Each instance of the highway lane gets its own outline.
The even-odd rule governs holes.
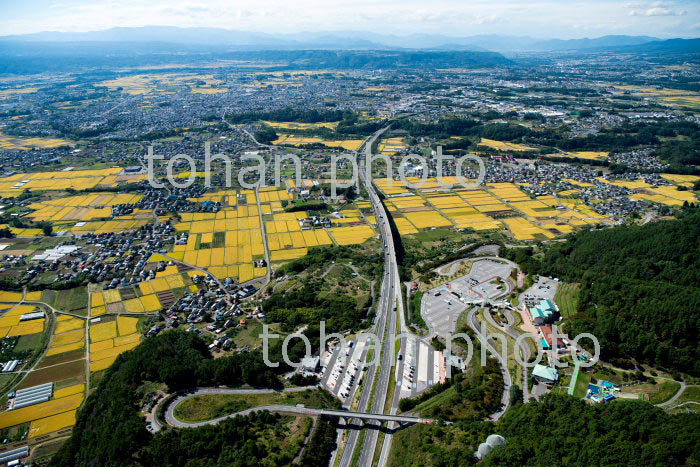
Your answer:
[[[372,413],[383,413],[386,403],[395,355],[394,346],[396,338],[396,326],[399,313],[399,308],[403,309],[401,297],[401,286],[396,255],[395,247],[386,211],[372,183],[371,175],[363,170],[362,178],[373,205],[382,237],[384,241],[386,256],[388,260],[387,278],[390,285],[389,296],[391,302],[386,310],[387,321],[386,326],[387,331],[382,341],[382,348],[379,378],[377,382],[376,391]],[[366,431],[366,433],[359,460],[359,465],[363,466],[372,464],[377,445],[379,434],[378,430]],[[371,145],[365,148],[365,163],[371,155]],[[395,414],[399,403],[394,404],[392,399],[392,408]],[[381,134],[377,133],[374,139]]]
[[[393,311],[396,304],[397,291],[400,286],[395,250],[386,212],[377,193],[372,184],[371,175],[367,173],[364,166],[361,162],[370,160],[373,144],[389,127],[376,131],[366,143],[364,149],[365,157],[364,161],[358,160],[360,179],[368,194],[373,207],[379,230],[384,243],[385,259],[382,295],[376,313],[374,332],[380,338],[381,350],[380,355],[379,372],[376,365],[368,369],[359,403],[359,410],[366,410],[370,402],[373,386],[376,392],[372,404],[372,411],[376,413],[382,413],[386,399],[391,373],[391,367],[393,356],[389,345],[395,341],[396,317],[397,313]],[[376,447],[377,435],[377,430],[367,430],[363,446],[358,446],[360,431],[351,432],[345,445],[340,462],[342,467],[351,465],[353,455],[357,449],[362,449],[359,465],[370,465]],[[385,338],[386,330],[388,334]]]

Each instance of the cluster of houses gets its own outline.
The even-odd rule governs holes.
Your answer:
[[[332,224],[330,219],[322,216],[313,216],[311,217],[299,219],[299,223],[302,230],[310,230],[314,228],[330,228]]]

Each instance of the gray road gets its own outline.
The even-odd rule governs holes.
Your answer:
[[[504,379],[504,389],[501,407],[498,411],[491,415],[490,420],[495,421],[499,420],[508,408],[510,401],[510,388],[512,384],[511,376],[507,366],[507,362],[494,348],[488,340],[481,341],[481,337],[479,337],[481,343],[492,356],[497,359],[502,368],[502,371]],[[476,318],[476,312],[478,311],[479,307],[473,307],[469,312],[467,322],[471,329],[475,332],[477,336],[480,336],[481,325]]]
[[[179,427],[187,427],[198,426],[217,423],[223,419],[231,417],[229,416],[196,424],[190,424],[181,422],[175,418],[174,413],[175,408],[187,399],[201,395],[252,394],[263,394],[289,392],[298,392],[310,389],[316,389],[316,386],[308,386],[304,387],[300,387],[286,388],[282,390],[266,389],[254,389],[218,388],[201,388],[189,394],[185,394],[180,396],[171,402],[167,408],[165,414],[165,420],[169,425]]]
[[[360,178],[370,198],[384,245],[385,257],[384,278],[382,286],[382,292],[377,312],[375,331],[381,342],[381,353],[378,371],[375,366],[367,370],[359,405],[359,410],[364,411],[370,404],[373,413],[383,413],[386,401],[392,366],[394,356],[391,348],[395,339],[397,313],[394,309],[400,296],[400,284],[395,249],[386,212],[372,184],[371,175],[364,170],[364,164],[360,164]],[[342,467],[351,465],[355,449],[361,449],[359,460],[359,465],[363,466],[372,464],[378,437],[378,430],[367,430],[362,445],[358,445],[359,431],[351,431],[339,462]],[[365,158],[371,156],[371,147],[379,136],[389,128],[387,127],[375,133],[365,144]]]
[[[174,409],[185,400],[203,394],[225,394],[230,393],[247,394],[276,392],[272,390],[238,390],[232,389],[219,391],[210,389],[204,389],[191,394],[177,398],[170,404],[166,411],[165,420],[169,425],[178,428],[193,428],[217,424],[224,420],[238,416],[244,416],[254,412],[263,411],[311,416],[318,416],[322,415],[339,417],[348,420],[357,419],[366,422],[370,421],[375,422],[419,423],[430,424],[438,422],[433,419],[424,419],[419,417],[399,415],[392,415],[358,412],[353,412],[341,410],[310,408],[299,406],[291,406],[274,404],[252,408],[209,420],[191,423],[180,421],[174,415]],[[297,392],[309,388],[290,388],[283,392]]]
[[[671,398],[667,401],[659,404],[656,404],[657,407],[667,407],[671,405],[676,402],[677,399],[684,393],[686,389],[686,385],[684,381],[679,381],[680,385],[679,391]]]
[[[515,340],[522,334],[514,328],[515,322],[516,322],[509,310],[505,310],[508,323],[506,327],[498,325],[489,312],[485,313],[487,321],[493,326],[501,330]],[[530,398],[531,397],[529,385],[529,370],[527,366],[523,366],[523,377],[522,384],[523,398],[526,403]],[[520,355],[522,362],[528,362],[531,355],[531,349],[527,342],[528,341],[521,341],[519,348]],[[539,388],[537,396],[541,395],[542,388]]]

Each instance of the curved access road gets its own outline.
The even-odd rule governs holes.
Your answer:
[[[488,339],[482,340],[481,334],[480,332],[481,326],[476,317],[476,313],[479,308],[474,306],[468,313],[468,317],[467,322],[469,326],[476,335],[481,343],[492,356],[497,359],[502,368],[503,378],[504,376],[504,389],[502,399],[501,408],[490,417],[490,421],[498,421],[506,411],[510,403],[510,390],[512,383],[511,376],[507,365],[507,361],[498,352],[488,341]]]
[[[232,388],[201,388],[191,393],[181,395],[172,401],[169,405],[165,413],[165,420],[169,425],[179,427],[192,427],[217,423],[223,419],[231,417],[232,415],[221,417],[217,419],[198,423],[187,423],[179,421],[174,415],[174,411],[176,407],[186,400],[196,396],[205,395],[234,395],[257,394],[285,393],[299,392],[311,389],[317,389],[317,386],[298,387],[286,388],[281,390],[269,389],[256,389],[252,388],[248,389]]]
[[[489,312],[484,313],[485,316],[490,325],[502,331],[517,342],[517,340],[521,334],[514,327],[516,321],[510,313],[510,310],[505,310],[509,313],[506,317],[508,321],[508,325],[504,327],[498,324],[493,318]],[[528,366],[522,365],[523,373],[522,389],[524,402],[528,402],[530,399],[529,384],[529,375]],[[520,341],[519,350],[523,362],[528,362],[531,356],[531,349],[526,341]]]
[[[658,407],[660,407],[665,408],[671,405],[678,400],[678,399],[685,391],[687,386],[686,385],[684,381],[679,381],[680,385],[680,387],[676,394],[667,401],[662,403],[656,404],[654,404]]]
[[[279,391],[271,389],[241,389],[219,388],[203,388],[189,394],[182,395],[171,402],[165,413],[165,420],[168,425],[179,428],[192,428],[217,424],[226,419],[238,416],[244,416],[259,411],[265,411],[310,416],[326,415],[349,419],[370,420],[382,422],[415,423],[433,424],[436,420],[404,415],[392,415],[358,412],[353,412],[342,410],[309,408],[301,406],[292,406],[275,404],[250,408],[231,414],[204,421],[189,423],[178,420],[174,415],[175,408],[184,401],[193,397],[201,395],[222,394],[258,394],[299,392],[318,387],[315,386],[289,388]]]

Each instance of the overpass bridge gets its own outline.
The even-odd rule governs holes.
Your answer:
[[[176,407],[186,400],[196,396],[208,394],[261,394],[287,392],[301,392],[315,387],[313,386],[288,388],[280,391],[269,389],[201,388],[189,394],[183,394],[170,402],[164,413],[165,422],[171,426],[181,428],[191,428],[216,424],[226,419],[241,415],[244,416],[257,411],[267,411],[277,413],[308,416],[325,416],[336,417],[342,420],[348,429],[352,421],[358,420],[363,423],[370,421],[382,423],[394,422],[402,426],[420,423],[425,424],[437,423],[437,420],[407,415],[398,415],[364,412],[354,412],[345,410],[310,408],[300,405],[294,406],[273,404],[251,408],[224,416],[199,422],[185,422],[176,418],[174,414]]]
[[[181,421],[175,418],[170,410],[166,411],[166,421],[169,425],[180,428],[193,428],[208,425],[212,425],[217,424],[226,419],[238,416],[243,416],[260,411],[267,411],[276,413],[309,416],[325,416],[336,417],[342,420],[348,427],[351,421],[358,420],[362,422],[371,421],[382,423],[396,422],[401,426],[416,424],[432,424],[437,423],[437,420],[405,415],[395,415],[355,412],[341,410],[309,408],[301,406],[268,405],[248,409],[232,414],[205,421],[190,423]]]

